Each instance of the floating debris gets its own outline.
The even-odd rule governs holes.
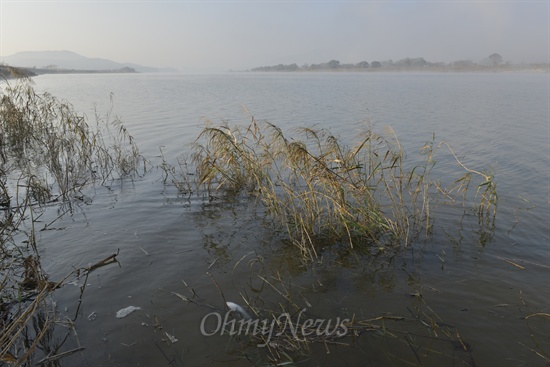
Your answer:
[[[246,311],[243,307],[235,303],[231,302],[226,302],[226,304],[230,310],[236,312],[242,316],[244,320],[251,320],[252,318]]]
[[[171,343],[175,343],[179,341],[178,340],[175,336],[171,335],[166,332],[165,333],[165,334],[168,339]]]
[[[123,318],[127,316],[131,313],[138,310],[142,310],[140,309],[142,308],[133,306],[129,306],[127,307],[122,309],[117,312],[116,315],[117,318]]]

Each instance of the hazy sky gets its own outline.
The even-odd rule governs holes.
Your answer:
[[[462,59],[481,60],[496,51],[508,62],[548,62],[550,50],[550,0],[534,1],[262,1],[78,1],[74,0],[48,1],[0,0],[0,56],[7,56],[20,51],[51,50],[70,50],[86,56],[159,67],[170,66],[185,71],[243,70],[251,67],[284,63],[318,63],[336,59],[343,63],[391,59],[398,60],[407,57],[423,57],[427,60],[447,62]]]

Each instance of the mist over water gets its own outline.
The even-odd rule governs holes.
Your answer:
[[[232,73],[215,75],[153,74],[87,75],[46,75],[35,78],[36,88],[68,100],[92,122],[95,112],[102,117],[110,110],[121,119],[136,140],[144,156],[154,164],[161,163],[160,146],[166,160],[174,164],[200,132],[204,121],[248,124],[250,116],[279,125],[289,138],[296,127],[326,128],[351,145],[365,128],[382,131],[386,124],[393,128],[411,162],[419,158],[419,150],[435,133],[436,141],[446,140],[467,166],[477,170],[490,169],[495,176],[499,198],[496,227],[489,241],[483,240],[474,216],[442,206],[435,208],[435,234],[426,242],[416,243],[395,258],[352,257],[329,248],[322,252],[324,264],[305,269],[294,261],[291,249],[272,241],[272,234],[252,215],[254,203],[238,202],[234,205],[179,197],[173,188],[163,186],[161,170],[155,169],[143,177],[110,190],[98,186],[87,193],[94,201],[55,224],[61,230],[41,232],[43,265],[52,278],[61,277],[74,268],[94,262],[120,249],[120,267],[105,268],[90,275],[81,307],[75,321],[80,343],[87,347],[82,356],[72,356],[65,361],[89,365],[157,365],[162,360],[177,365],[246,365],[224,336],[203,337],[200,332],[201,318],[211,310],[184,302],[171,292],[185,293],[184,281],[209,303],[222,308],[223,301],[208,272],[216,279],[228,300],[243,304],[241,295],[253,296],[256,283],[250,275],[256,271],[285,273],[307,301],[303,304],[313,316],[336,319],[357,315],[366,320],[386,313],[411,318],[411,310],[433,311],[443,323],[454,326],[471,348],[466,354],[447,342],[429,341],[442,355],[427,357],[424,365],[446,365],[455,358],[481,366],[541,365],[544,361],[532,351],[531,327],[548,349],[548,324],[525,321],[529,314],[548,312],[549,252],[549,93],[548,74],[358,73],[289,74]],[[338,346],[328,355],[323,346],[313,346],[303,365],[388,365],[392,355],[417,363],[408,345],[368,334],[354,348]],[[56,293],[58,308],[74,318],[80,289],[68,285]],[[443,150],[434,170],[443,182],[453,179],[454,158]],[[274,290],[265,290],[260,294],[267,305],[285,301]],[[116,311],[131,305],[142,308],[125,318],[115,319]],[[416,334],[424,330],[422,325],[395,327]],[[176,336],[178,343],[167,342],[165,333]],[[248,262],[256,256],[262,256],[264,263]],[[422,290],[422,301],[409,295]],[[523,266],[523,270],[501,259],[507,259]],[[92,321],[87,318],[92,312],[98,316]]]

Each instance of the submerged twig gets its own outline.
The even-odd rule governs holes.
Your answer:
[[[87,274],[101,267],[114,263],[118,263],[118,260],[115,258],[119,255],[120,249],[118,249],[116,254],[113,254],[98,262],[85,268],[82,268],[82,269],[86,275]]]

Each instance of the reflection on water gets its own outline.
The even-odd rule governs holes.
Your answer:
[[[111,91],[115,92],[115,108],[146,156],[159,161],[159,145],[169,161],[184,152],[183,143],[191,141],[199,130],[201,116],[242,121],[242,104],[254,110],[255,117],[268,119],[286,128],[316,123],[328,127],[344,138],[353,136],[356,126],[369,117],[374,124],[392,124],[411,159],[433,132],[448,140],[469,168],[492,166],[500,198],[496,222],[481,226],[475,213],[435,204],[433,234],[400,250],[367,247],[352,251],[346,246],[327,244],[314,264],[304,264],[295,248],[280,240],[255,204],[238,198],[228,200],[178,196],[176,188],[164,185],[161,170],[154,169],[131,185],[95,188],[85,193],[92,201],[54,223],[57,230],[40,231],[39,243],[43,265],[53,280],[72,269],[93,264],[119,249],[118,264],[100,268],[89,276],[80,302],[81,284],[65,286],[55,293],[59,317],[73,319],[78,342],[67,343],[57,352],[86,348],[56,361],[61,365],[235,365],[265,365],[271,361],[308,366],[349,365],[498,366],[545,365],[550,357],[548,225],[548,193],[545,189],[547,158],[531,152],[548,150],[548,142],[541,132],[546,131],[548,93],[545,82],[531,75],[318,75],[234,75],[214,77],[198,76],[52,76],[36,78],[38,86],[67,97],[80,95],[79,108],[90,109],[93,99],[101,105]],[[295,318],[304,307],[309,318],[354,320],[356,328],[345,338],[311,341],[302,351],[259,347],[250,336],[201,335],[201,318],[215,310],[223,311],[226,300],[237,303],[266,319],[287,311]],[[115,312],[131,305],[142,309],[117,320]],[[58,328],[51,338],[53,346],[62,341],[69,329]],[[42,219],[46,224],[61,214],[49,209]],[[173,92],[169,95],[158,95],[160,86]],[[149,104],[142,94],[154,97],[155,105]],[[137,83],[148,88],[135,88]]]

